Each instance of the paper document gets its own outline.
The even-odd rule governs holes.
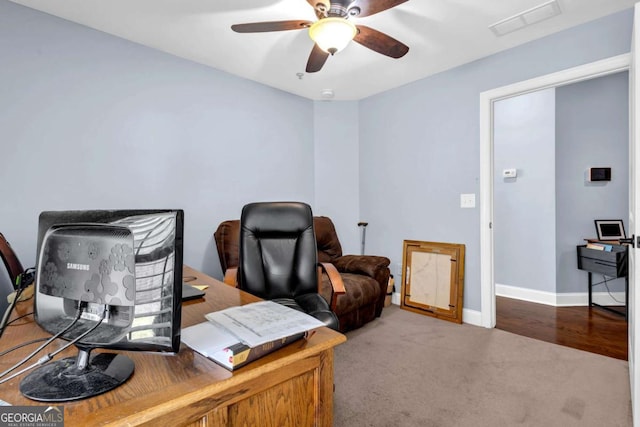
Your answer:
[[[307,314],[272,301],[262,301],[241,306],[233,307],[223,310],[210,313],[205,316],[209,321],[221,327],[237,337],[237,339],[251,347],[255,347],[262,344],[320,327],[325,326],[321,321]]]
[[[206,357],[210,357],[217,352],[237,343],[238,339],[227,331],[208,321],[182,329],[181,334],[181,341]]]

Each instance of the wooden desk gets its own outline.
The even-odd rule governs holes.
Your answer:
[[[125,384],[105,394],[81,401],[64,403],[65,426],[136,426],[140,425],[167,426],[230,426],[235,425],[258,426],[331,426],[333,415],[333,348],[347,339],[343,335],[327,328],[320,328],[309,341],[302,340],[264,357],[234,372],[230,372],[183,345],[177,355],[169,355],[122,351],[135,362],[135,373]],[[182,327],[204,322],[204,313],[256,301],[258,298],[238,290],[185,266],[184,275],[198,277],[191,284],[209,284],[204,298],[183,303]],[[0,342],[0,351],[31,339],[48,336],[29,316],[7,328]],[[14,405],[47,405],[24,398],[19,391],[20,376],[0,386],[0,398]],[[36,347],[30,346],[0,357],[0,372],[6,370]],[[33,308],[32,300],[18,303],[12,318],[31,312]],[[57,357],[67,357],[75,354],[75,350],[68,349]]]

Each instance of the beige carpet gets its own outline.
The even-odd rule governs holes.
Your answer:
[[[632,426],[628,366],[628,362],[527,338],[496,329],[488,329],[464,324],[460,325],[403,310],[396,306],[384,308],[381,318],[347,334],[348,341],[335,349],[334,426],[339,427],[364,426],[382,427],[387,426],[564,426]]]

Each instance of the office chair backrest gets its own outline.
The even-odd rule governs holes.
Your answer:
[[[12,283],[15,287],[16,280],[18,276],[24,272],[24,269],[22,265],[11,247],[8,242],[0,232],[0,255],[8,273]]]
[[[239,251],[238,282],[240,288],[264,299],[292,298],[309,293],[317,293],[317,255],[312,212],[309,205],[296,202],[263,202],[248,204],[242,209]]]

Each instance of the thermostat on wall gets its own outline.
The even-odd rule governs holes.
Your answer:
[[[506,178],[516,178],[517,176],[517,169],[513,168],[509,168],[511,169],[504,169],[503,172],[503,177]]]
[[[611,167],[593,167],[588,169],[588,181],[592,182],[595,181],[611,181]]]

